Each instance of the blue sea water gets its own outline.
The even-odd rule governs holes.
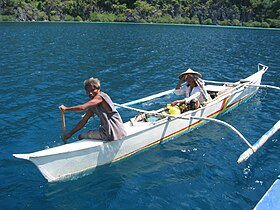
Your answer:
[[[68,106],[82,103],[88,100],[83,87],[83,80],[92,76],[101,79],[102,90],[110,95],[114,102],[123,103],[174,88],[177,83],[177,77],[181,72],[190,67],[200,72],[205,79],[229,82],[239,80],[257,71],[257,64],[262,63],[270,67],[263,79],[264,84],[280,86],[280,30],[192,26],[182,25],[131,24],[58,23],[0,23],[0,103],[1,107],[0,114],[0,180],[0,209],[252,209],[280,173],[279,133],[275,134],[263,147],[246,162],[239,165],[235,162],[239,156],[247,147],[238,136],[228,129],[219,125],[211,123],[166,143],[157,146],[119,162],[101,167],[82,177],[77,177],[70,181],[55,183],[48,183],[32,163],[12,157],[13,153],[27,153],[61,145],[61,122],[58,106],[64,104]],[[279,91],[271,89],[260,89],[258,93],[249,101],[226,115],[218,118],[234,125],[252,144],[279,120]],[[66,113],[66,122],[68,130],[75,126],[83,113]],[[155,105],[165,105],[156,99],[137,106],[143,109],[152,109]],[[137,113],[126,110],[119,110],[125,121]],[[89,122],[84,130],[98,126],[98,119]],[[73,142],[77,140],[77,134],[68,141]]]

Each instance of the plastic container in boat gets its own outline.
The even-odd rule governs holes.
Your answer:
[[[160,117],[151,116],[147,118],[147,121],[150,122],[155,122],[160,119],[158,118]]]

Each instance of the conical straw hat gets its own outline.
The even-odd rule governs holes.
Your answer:
[[[193,71],[193,70],[189,68],[188,70],[184,72],[179,75],[179,79],[183,76],[187,74],[192,74],[196,75],[200,78],[202,78],[202,76],[199,72]]]

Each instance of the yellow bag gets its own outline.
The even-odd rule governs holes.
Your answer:
[[[177,106],[171,106],[171,104],[167,104],[167,108],[169,109],[169,114],[173,115],[177,115],[181,114],[181,111],[179,107]]]

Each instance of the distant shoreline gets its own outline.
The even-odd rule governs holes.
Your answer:
[[[53,0],[44,1],[32,0],[5,0],[0,6],[0,21],[45,21],[58,22],[62,21],[79,22],[117,22],[140,23],[177,24],[209,25],[265,28],[280,28],[280,20],[279,5],[278,1],[235,1],[231,0],[227,1],[214,1],[210,0],[204,1],[195,0],[191,1],[186,0],[158,1],[136,0],[125,1],[113,0],[81,0],[77,1]]]
[[[152,25],[179,26],[198,27],[204,27],[223,28],[242,29],[246,29],[265,30],[276,30],[276,31],[280,30],[280,28],[267,28],[263,27],[247,26],[241,26],[221,25],[215,25],[195,24],[190,24],[170,23],[146,23],[126,22],[99,22],[81,21],[0,21],[0,25],[2,23],[42,23],[53,24],[57,23],[66,24],[74,24],[72,23],[79,24],[118,24],[137,25]]]

